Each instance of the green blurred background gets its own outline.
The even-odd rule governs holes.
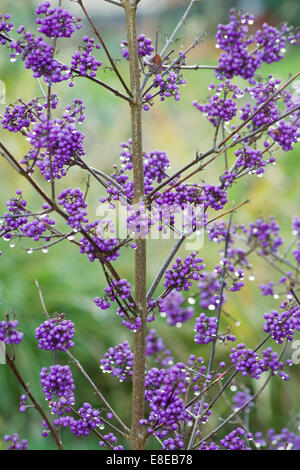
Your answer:
[[[101,374],[98,361],[109,347],[127,339],[131,342],[132,338],[112,310],[100,311],[93,302],[93,297],[102,295],[105,283],[98,266],[79,254],[75,246],[66,243],[54,246],[47,255],[39,252],[29,255],[18,245],[12,250],[7,243],[0,241],[0,248],[3,252],[0,261],[1,312],[16,312],[25,338],[17,353],[17,364],[39,400],[43,402],[39,384],[39,372],[42,366],[51,365],[52,355],[37,349],[33,331],[43,319],[39,297],[33,279],[39,279],[49,312],[64,312],[75,322],[76,328],[74,355],[79,358],[97,384],[126,421],[130,422],[129,385],[120,385],[114,378]],[[203,152],[212,145],[212,127],[191,105],[192,101],[206,98],[208,84],[214,80],[212,71],[186,71],[187,86],[182,91],[182,99],[178,104],[171,100],[163,104],[157,102],[151,112],[144,114],[144,151],[165,150],[175,170],[186,163],[195,155],[196,148]],[[94,84],[78,79],[72,89],[64,84],[57,85],[56,90],[61,99],[61,109],[75,97],[83,98],[86,105],[87,117],[80,129],[86,134],[85,144],[89,163],[111,173],[112,165],[119,162],[119,143],[129,137],[129,107]],[[294,214],[299,215],[299,147],[290,153],[277,153],[277,165],[267,170],[263,178],[246,177],[230,190],[229,199],[237,204],[249,197],[252,202],[241,209],[235,219],[246,223],[263,214],[267,216],[273,214],[282,225],[282,233],[287,243],[291,237],[291,219]],[[218,22],[226,22],[230,7],[238,7],[257,15],[257,27],[264,21],[278,25],[284,20],[299,25],[300,7],[298,0],[247,0],[239,1],[203,0],[197,4],[179,35],[179,46],[187,45],[200,31],[206,31],[205,41],[190,54],[189,63],[216,64],[216,52],[213,39]],[[262,336],[263,313],[279,306],[278,301],[261,296],[258,283],[279,279],[262,260],[253,260],[257,282],[247,282],[242,292],[229,295],[226,310],[242,324],[234,329],[239,341],[254,347]],[[28,410],[24,415],[18,412],[19,397],[22,391],[7,367],[2,365],[0,369],[0,446],[4,448],[2,438],[5,433],[17,432],[23,437],[28,437],[30,449],[55,448],[50,437],[46,439],[41,437],[41,420],[35,411]],[[250,431],[264,430],[272,426],[277,430],[287,425],[299,410],[299,367],[294,366],[291,371],[291,381],[286,385],[276,377],[260,399],[257,409],[251,413]],[[181,13],[188,0],[156,2],[154,7],[152,0],[142,0],[143,11],[139,18],[139,30],[154,39],[156,24],[160,25],[160,47]],[[30,71],[24,70],[22,62],[9,63],[6,48],[0,48],[0,78],[6,85],[6,103],[12,103],[19,97],[26,101],[39,94],[40,90]],[[110,46],[114,58],[121,58],[119,43],[125,38],[124,21],[121,10],[97,1],[86,0],[86,4]],[[164,319],[159,318],[154,325],[177,360],[186,360],[191,352],[207,357],[207,348],[197,346],[192,339],[193,318],[180,329],[167,327]],[[5,202],[20,186],[31,208],[40,207],[40,201],[29,186],[9,167],[6,161],[0,160],[0,214],[5,211]],[[10,12],[17,25],[26,24],[29,30],[34,30],[32,11],[38,2],[15,0],[1,0],[1,12]],[[271,73],[283,80],[299,70],[299,53],[297,48],[290,48],[284,61],[261,68],[263,77]],[[172,245],[169,241],[152,241],[148,247],[149,264],[148,271],[149,286]],[[94,395],[78,372],[73,367],[78,407],[84,400],[97,405]],[[0,136],[14,155],[21,157],[27,150],[27,142],[17,136],[0,131]],[[116,264],[121,276],[133,280],[133,251],[125,250]],[[76,47],[82,34],[92,35],[87,24],[71,41],[59,41],[60,57],[66,60]],[[67,448],[89,449],[97,446],[97,439],[80,440],[65,433],[64,440]],[[200,253],[211,270],[218,259],[217,247],[206,240]],[[59,186],[85,186],[86,176],[74,168]],[[89,195],[90,219],[96,218],[97,201],[104,191],[97,185],[92,184]],[[216,183],[224,164],[218,161],[201,175],[207,182]],[[108,68],[98,72],[105,81],[119,86]],[[225,417],[229,410],[227,403],[221,399],[218,404],[218,412]],[[227,355],[228,349],[220,346],[216,355],[219,360]],[[73,2],[63,1],[64,5],[80,14],[78,6]],[[123,61],[118,64],[123,74],[127,76],[127,64]],[[66,363],[66,358],[63,354],[58,358]],[[1,115],[6,106],[1,105]],[[155,442],[148,444],[155,449]],[[225,325],[233,321],[226,319]]]

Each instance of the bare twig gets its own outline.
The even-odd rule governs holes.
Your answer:
[[[111,55],[99,31],[93,22],[86,9],[84,5],[82,0],[77,0],[83,12],[91,26],[94,32],[102,46],[109,61],[115,73],[129,96],[133,96],[131,92],[127,86],[116,65],[115,62],[111,56]]]
[[[92,387],[95,393],[113,415],[115,418],[126,432],[128,433],[130,432],[129,428],[125,425],[121,419],[117,414],[112,408],[98,388],[89,376],[80,363],[72,354],[70,351],[65,351],[68,356],[80,371],[81,373],[87,380]]]

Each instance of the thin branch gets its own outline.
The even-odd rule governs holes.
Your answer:
[[[116,1],[112,0],[103,0],[106,1],[108,3],[112,4],[119,7],[123,8],[122,4]]]
[[[180,62],[181,62],[191,49],[195,48],[195,47],[201,40],[204,35],[204,33],[202,33],[197,37],[195,39],[185,51],[183,51],[181,55],[180,55],[168,66],[167,67],[162,74],[162,77],[166,75],[171,69],[179,67]],[[154,87],[155,81],[144,91],[143,90],[146,84],[147,79],[146,81],[147,75],[141,88],[141,91],[143,91],[143,97]],[[152,74],[148,74],[149,77]]]
[[[299,104],[293,108],[277,118],[277,119],[270,124],[262,126],[254,131],[233,141],[232,143],[224,147],[217,152],[215,148],[212,148],[204,154],[196,157],[196,158],[182,169],[178,171],[172,176],[163,182],[150,193],[149,193],[147,197],[150,198],[154,195],[161,189],[168,184],[183,172],[190,168],[212,154],[217,153],[213,157],[192,172],[176,183],[169,188],[166,189],[163,193],[171,190],[175,188],[184,182],[188,179],[196,174],[201,171],[213,161],[215,160],[223,154],[228,150],[234,147],[239,143],[246,141],[258,134],[270,128],[273,124],[281,120],[285,117],[291,114],[300,108],[300,104]],[[253,118],[256,112],[252,114]],[[225,139],[227,142],[229,136]]]
[[[82,374],[87,380],[92,387],[95,393],[98,397],[104,404],[114,416],[115,418],[126,432],[130,434],[130,432],[129,428],[125,425],[121,419],[112,408],[98,388],[89,376],[80,363],[72,354],[70,351],[65,351],[68,356],[80,371]]]
[[[107,89],[117,96],[129,102],[131,102],[131,98],[127,96],[111,86],[95,77],[92,77],[92,76],[88,74],[83,76],[80,71],[76,70],[78,69],[71,68],[71,71],[80,77],[88,79]]]
[[[197,0],[191,0],[190,3],[173,31],[170,37],[167,41],[165,45],[160,54],[160,57],[163,57],[171,44],[174,42],[174,39],[177,33],[184,23],[193,5]],[[142,93],[149,79],[152,74],[148,73],[145,77],[143,83],[141,87],[141,91]],[[143,94],[148,94],[148,90],[152,88],[152,85],[151,87]],[[169,67],[167,67],[167,70],[169,70]]]
[[[160,270],[153,282],[147,294],[147,300],[148,302],[151,298],[156,289],[164,274],[169,265],[185,239],[185,235],[183,235],[177,242],[168,256]]]
[[[197,443],[195,444],[194,449],[201,445],[202,443],[213,436],[237,415],[242,411],[247,408],[248,405],[256,400],[259,396],[264,390],[271,379],[273,375],[273,372],[271,371],[261,388],[250,398],[239,408],[232,413],[218,426]],[[282,357],[286,349],[288,342],[286,341],[284,346],[279,357],[279,361]]]
[[[50,321],[50,316],[47,310],[44,300],[41,287],[40,286],[37,280],[35,280],[35,283],[37,287],[40,299],[44,313],[48,321],[49,319]]]
[[[250,201],[251,200],[247,199],[241,203],[240,204],[225,212],[217,216],[212,219],[209,220],[206,225],[210,224],[211,223],[220,218],[224,217],[224,216],[237,210],[237,209],[250,202]]]
[[[221,309],[224,289],[225,285],[225,277],[227,268],[225,263],[223,266],[220,285],[218,298],[219,300],[217,313],[217,317],[216,332],[214,340],[212,344],[211,350],[205,383],[204,388],[206,388],[209,380],[208,378],[212,370],[215,353],[216,345],[218,337],[219,326],[221,313]],[[187,448],[188,450],[192,448],[196,434],[197,427],[200,421],[201,413],[205,396],[203,394],[199,408],[196,419],[195,419],[188,446]],[[229,245],[231,224],[232,224],[233,212],[231,212],[226,235],[224,253],[224,259],[226,259]]]
[[[41,416],[42,418],[46,423],[53,438],[55,443],[59,450],[63,450],[63,446],[54,429],[48,418],[39,404],[31,392],[28,386],[23,379],[15,365],[7,353],[6,354],[6,361],[8,365],[23,388],[26,394],[30,399]]]
[[[198,69],[213,70],[218,69],[218,66],[203,65],[197,64],[195,65],[181,65],[180,68],[182,70],[200,70]]]
[[[121,75],[116,66],[115,62],[111,56],[105,43],[99,31],[96,27],[89,15],[84,5],[82,0],[77,0],[78,3],[83,11],[83,12],[92,28],[95,34],[99,40],[113,69],[115,73],[119,79],[128,95],[132,97],[132,94]]]
[[[162,58],[170,46],[174,41],[175,37],[179,30],[183,25],[192,7],[197,0],[191,0],[187,8],[177,24],[172,33],[170,37],[167,41],[165,45],[160,54],[160,55]]]
[[[0,149],[0,154],[4,153],[7,160],[21,175],[25,177],[28,181],[38,193],[48,204],[51,208],[67,221],[68,221],[68,216],[57,206],[55,202],[51,200],[48,196],[43,190],[36,182],[21,166],[18,162],[4,145],[1,141],[0,143],[0,148],[3,152],[2,153]],[[90,242],[98,256],[103,266],[106,265],[112,275],[116,280],[120,280],[120,276],[115,269],[102,253],[91,235],[85,230],[81,227],[80,233]],[[135,305],[133,298],[130,296],[129,300]]]
[[[222,145],[223,145],[236,134],[252,120],[260,111],[286,88],[300,75],[300,71],[295,74],[295,75],[285,82],[285,84],[274,93],[264,102],[258,107],[256,111],[249,116],[245,121],[232,132],[220,143],[218,147],[222,147]]]

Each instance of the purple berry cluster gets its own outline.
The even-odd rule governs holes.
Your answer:
[[[181,434],[177,434],[175,438],[171,438],[171,437],[168,438],[163,441],[163,450],[179,450],[184,448],[184,440],[182,435]]]
[[[86,155],[82,144],[84,137],[82,133],[76,129],[74,125],[68,123],[61,119],[56,119],[50,122],[45,115],[40,122],[34,125],[31,131],[27,133],[27,138],[32,147],[24,158],[21,163],[26,164],[30,167],[35,164],[48,181],[54,178],[60,178],[66,175],[66,171],[65,166],[71,163],[71,159],[76,159],[76,155],[81,156]]]
[[[65,120],[67,122],[70,124],[74,124],[76,120],[81,125],[85,118],[85,106],[83,102],[83,100],[79,99],[75,98],[77,99],[74,99],[72,104],[66,106],[64,114],[62,116]]]
[[[147,38],[144,34],[140,34],[137,39],[138,47],[138,53],[140,57],[144,57],[152,55],[154,51],[154,47],[151,39]],[[121,43],[122,52],[122,56],[126,59],[129,60],[128,42],[124,39]]]
[[[215,310],[219,304],[220,298],[219,300],[220,283],[217,276],[214,271],[210,273],[208,272],[204,272],[200,274],[200,281],[197,286],[199,290],[199,296],[200,298],[199,303],[200,307],[205,308],[211,310]],[[226,301],[223,294],[222,300],[222,304]]]
[[[297,249],[293,250],[292,253],[294,257],[298,264],[300,264],[300,242],[298,242],[297,247]]]
[[[249,445],[249,440],[251,441],[253,438],[252,434],[248,432],[248,434],[243,428],[239,427],[232,431],[222,439],[221,438],[220,444],[226,449],[231,451],[234,450],[251,450],[251,447]]]
[[[275,283],[272,281],[268,282],[270,283],[264,284],[260,284],[260,288],[263,296],[273,296],[274,294],[274,287]]]
[[[5,37],[14,27],[14,25],[13,23],[8,21],[10,19],[10,15],[8,14],[4,14],[0,13],[0,33],[4,33]],[[0,44],[5,45],[7,41],[6,40],[1,34],[0,40]]]
[[[197,317],[195,327],[194,325],[194,330],[196,333],[194,340],[195,340],[197,344],[206,344],[212,342],[216,340],[217,332],[217,317],[209,317],[204,313],[202,313]]]
[[[104,357],[100,362],[100,367],[104,373],[110,373],[114,376],[119,378],[120,382],[124,382],[125,380],[133,375],[133,354],[127,341],[126,341],[116,346],[109,348],[107,353],[105,353]]]
[[[283,428],[279,433],[276,433],[274,429],[269,429],[267,432],[266,437],[264,437],[262,432],[255,433],[255,442],[257,449],[266,448],[266,450],[300,450],[300,435],[292,431],[287,428]]]
[[[52,8],[50,2],[47,2],[40,4],[35,11],[35,15],[43,16],[36,19],[36,24],[39,25],[39,32],[50,38],[56,38],[61,37],[70,38],[74,31],[81,28],[80,18],[75,19],[73,15],[67,11],[61,8]]]
[[[98,69],[102,64],[102,62],[96,59],[92,53],[93,49],[100,50],[100,44],[95,44],[94,38],[89,38],[88,36],[84,36],[83,39],[84,45],[82,46],[73,54],[71,67],[79,72],[81,76],[85,76],[89,74],[91,77],[95,77]]]
[[[10,212],[3,215],[4,221],[0,226],[0,235],[6,240],[12,239],[14,235],[18,236],[22,235],[31,238],[35,241],[39,241],[42,236],[43,236],[45,241],[49,241],[51,239],[46,235],[43,234],[48,230],[51,231],[53,226],[55,225],[55,220],[49,217],[47,213],[43,212],[40,216],[33,216],[30,212],[26,210],[27,202],[23,198],[21,189],[16,191],[17,197],[7,200],[7,206]],[[44,211],[48,210],[49,206],[45,203],[43,206]],[[12,242],[10,246],[14,247],[14,242]],[[29,218],[33,217],[30,221]]]
[[[269,64],[280,60],[284,58],[284,54],[286,51],[286,36],[282,34],[282,31],[280,31],[276,28],[265,23],[262,25],[262,29],[258,30],[255,35],[255,40],[259,48],[259,52],[260,60]]]
[[[4,440],[7,444],[7,450],[27,450],[28,446],[27,440],[25,439],[20,440],[19,437],[20,436],[16,433],[15,433],[11,435],[6,435],[4,436]]]
[[[20,398],[19,412],[22,413],[24,413],[26,411],[27,407],[26,403],[27,399],[27,395],[26,394],[22,394]]]
[[[65,351],[74,346],[73,338],[75,330],[74,329],[74,323],[70,320],[65,319],[64,313],[59,315],[55,315],[52,319],[47,320],[38,327],[35,331],[35,336],[39,341],[38,345],[39,349],[43,349],[47,350],[56,351],[54,350]]]
[[[178,73],[174,71],[171,71],[165,76],[158,74],[155,77],[153,85],[154,89],[159,89],[158,93],[160,97],[160,101],[164,101],[165,99],[173,96],[176,102],[180,100],[180,96],[179,85],[186,85],[186,80]],[[150,104],[153,97],[149,95],[146,96],[147,100]]]
[[[69,413],[75,402],[74,393],[75,386],[73,380],[72,374],[69,366],[64,366],[57,364],[49,367],[49,371],[46,367],[42,368],[40,375],[41,379],[41,385],[47,401],[49,401],[49,405],[53,414],[61,416],[65,413]]]
[[[29,130],[31,124],[36,122],[35,111],[40,112],[43,108],[37,104],[36,100],[32,100],[31,102],[27,103],[22,103],[20,100],[19,104],[7,106],[1,122],[3,129],[6,129],[11,132],[16,132]]]
[[[22,193],[21,189],[16,191],[17,196],[8,200],[6,204],[8,208],[9,212],[3,214],[3,221],[0,225],[0,233],[6,241],[13,237],[12,232],[17,231],[20,227],[28,222],[28,218],[26,216],[28,213],[26,209],[27,201],[23,199]]]
[[[108,448],[110,450],[124,450],[123,446],[121,445],[116,445],[117,441],[117,439],[115,435],[111,432],[103,436],[103,441],[102,439],[99,443],[100,448],[104,447]]]
[[[257,353],[250,349],[245,347],[246,346],[242,343],[238,344],[236,348],[232,348],[231,351],[230,356],[232,364],[234,364],[237,371],[240,371],[243,376],[249,375],[252,378],[259,379],[261,375],[264,370],[264,364],[262,359],[260,359]]]
[[[214,94],[209,100],[209,104],[200,104],[195,101],[193,102],[193,106],[194,106],[205,115],[210,122],[216,127],[220,124],[220,120],[229,121],[235,117],[237,113],[237,107],[235,99],[239,98],[243,96],[243,92],[235,85],[231,84],[229,80],[225,80],[225,82],[222,82],[217,85],[213,83],[209,85],[209,90],[213,90]],[[228,97],[229,94],[232,97]]]
[[[149,357],[157,363],[160,363],[162,367],[173,365],[174,361],[170,351],[166,349],[162,339],[158,336],[155,329],[151,329],[146,337],[146,357]]]
[[[253,173],[260,175],[264,173],[264,169],[266,165],[266,161],[263,158],[263,156],[260,150],[257,150],[247,146],[237,150],[235,153],[236,158],[236,168],[242,170],[249,170]]]
[[[289,380],[289,376],[283,371],[284,363],[284,362],[279,359],[278,354],[269,347],[263,351],[262,356],[263,356],[264,368],[267,371],[269,371],[274,375],[278,373],[279,377],[286,381]],[[289,366],[292,362],[289,360],[286,361]]]
[[[278,143],[284,151],[289,151],[293,149],[294,143],[297,143],[300,138],[300,134],[297,127],[285,121],[281,120],[278,125],[278,126],[269,130],[269,134],[274,140],[274,141]]]
[[[273,76],[269,76],[268,82],[261,81],[252,87],[246,87],[245,91],[250,95],[251,101],[255,100],[257,102],[253,105],[248,101],[241,109],[240,119],[247,120],[252,114],[256,113],[246,127],[249,129],[255,130],[263,126],[272,124],[279,116],[279,110],[277,104],[278,101],[284,98],[284,93],[279,93],[277,97],[266,104],[262,107],[263,103],[267,102],[271,95],[275,93],[281,82],[281,79],[274,79]]]
[[[189,290],[194,280],[199,281],[200,279],[200,271],[207,267],[203,263],[203,259],[198,257],[196,252],[192,252],[191,254],[182,261],[182,258],[177,257],[175,262],[170,269],[167,270],[165,274],[165,280],[163,284],[165,288],[170,289],[175,289],[178,291],[184,290],[187,291]]]
[[[278,249],[283,243],[282,237],[278,236],[280,230],[279,226],[275,220],[274,217],[270,217],[270,221],[264,220],[260,218],[255,221],[257,222],[251,222],[249,225],[249,242],[258,246],[261,248],[260,253],[264,255],[270,253],[268,252],[275,253],[279,250]]]
[[[73,228],[77,230],[81,230],[82,224],[88,222],[87,214],[88,214],[86,210],[87,204],[85,201],[83,193],[81,192],[79,188],[74,189],[69,188],[62,191],[58,196],[58,203],[63,206],[69,217],[67,223]]]
[[[184,400],[181,396],[186,392],[186,388],[189,380],[184,364],[178,363],[167,369],[161,369],[153,368],[148,371],[145,380],[145,399],[149,406],[150,410],[148,419],[142,420],[141,424],[147,426],[147,430],[151,435],[154,431],[158,437],[163,438],[167,435],[168,431],[176,431],[178,428],[178,422],[185,421],[188,415],[185,410]]]
[[[185,322],[189,320],[194,314],[194,310],[192,306],[185,308],[182,306],[185,301],[183,295],[175,290],[172,290],[165,298],[160,298],[158,303],[160,312],[162,316],[166,316],[167,320],[167,324],[170,326],[181,326]]]
[[[29,32],[25,32],[21,38],[16,42],[14,41],[10,42],[9,46],[12,52],[10,53],[11,60],[15,61],[17,55],[20,55],[22,61],[24,61],[26,69],[31,69],[35,78],[43,77],[44,81],[49,85],[70,79],[71,72],[68,66],[61,63],[56,59],[54,57],[54,47],[46,42],[41,36],[35,38],[33,34]],[[24,33],[23,29],[19,28],[19,34]]]
[[[130,297],[131,293],[131,286],[129,282],[125,279],[120,279],[118,280],[113,280],[109,286],[104,289],[105,296],[101,298],[97,297],[94,298],[94,301],[98,307],[100,307],[103,311],[110,307],[110,301],[113,302],[119,299],[124,301]]]
[[[99,221],[88,223],[85,228],[91,238],[93,243],[85,237],[80,238],[80,252],[87,255],[90,261],[92,262],[96,259],[100,259],[101,256],[105,256],[107,261],[112,261],[116,259],[119,255],[118,246],[119,248],[119,243],[118,239],[105,237],[105,235],[99,237],[102,233],[101,226]]]
[[[216,186],[208,184],[203,184],[202,187],[203,194],[202,199],[205,209],[206,207],[210,207],[215,210],[219,210],[223,208],[226,204],[227,202],[227,192],[220,187],[220,185]]]
[[[197,344],[207,344],[215,341],[217,337],[222,341],[235,341],[235,336],[228,334],[229,333],[224,334],[218,333],[218,328],[217,317],[209,317],[203,312],[196,318],[196,323],[194,327],[194,331],[196,332],[194,339]]]
[[[94,409],[91,404],[87,403],[83,403],[83,406],[78,410],[78,414],[80,418],[78,420],[72,419],[69,424],[71,432],[78,437],[83,436],[88,436],[91,430],[96,429],[103,426],[103,422],[100,411],[98,409]]]
[[[247,14],[242,14],[238,11],[230,10],[230,21],[227,25],[219,24],[216,36],[216,47],[223,51],[219,58],[219,66],[216,72],[217,76],[222,79],[224,77],[230,79],[234,76],[240,76],[246,79],[253,79],[257,69],[261,66],[263,62],[270,63],[278,61],[284,57],[285,47],[287,38],[284,34],[285,28],[281,31],[264,23],[262,29],[257,31],[254,36],[249,36],[249,28],[254,22],[254,16]],[[250,51],[248,46],[252,46]]]
[[[13,344],[17,345],[20,344],[23,338],[24,334],[17,329],[18,325],[18,321],[16,320],[11,320],[7,317],[6,321],[2,320],[0,323],[0,341],[2,341],[7,344]]]
[[[214,223],[207,226],[207,233],[210,241],[211,241],[218,243],[224,243],[226,239],[227,233],[227,226],[225,222],[224,221],[220,221]]]
[[[249,25],[252,25],[255,17],[249,14],[241,15],[233,10],[230,10],[230,21],[227,25],[219,24],[216,36],[216,47],[219,48],[223,51],[220,56],[219,61],[218,75],[222,78],[224,76],[229,79],[236,75],[240,75],[246,79],[252,78],[260,63],[255,56],[248,53],[248,46],[254,42],[254,39],[247,37],[248,33]]]
[[[272,337],[277,343],[281,344],[285,338],[289,341],[292,341],[295,331],[300,331],[300,310],[298,306],[296,306],[285,311],[280,313],[274,310],[264,315],[265,322],[264,325],[264,331],[267,333],[271,333]]]
[[[236,410],[240,408],[246,404],[252,397],[252,395],[244,391],[238,391],[232,398],[233,404],[232,408],[234,409],[232,410]],[[253,406],[253,402],[249,402],[249,404],[244,408],[247,409],[248,409]]]
[[[208,443],[207,441],[203,441],[198,449],[199,450],[213,451],[220,450],[220,447],[216,444],[213,442]]]

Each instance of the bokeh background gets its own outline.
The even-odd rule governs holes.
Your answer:
[[[76,324],[76,346],[74,351],[103,392],[128,423],[130,419],[129,401],[130,385],[121,385],[112,377],[101,373],[98,362],[110,345],[132,339],[112,310],[100,311],[93,302],[93,297],[102,295],[105,283],[98,266],[79,254],[72,244],[59,244],[45,254],[39,252],[29,256],[19,245],[13,249],[0,240],[0,248],[3,252],[0,263],[1,317],[5,311],[16,312],[25,338],[18,350],[17,363],[39,400],[43,402],[39,381],[40,368],[51,364],[52,356],[37,349],[34,330],[44,318],[34,280],[39,279],[49,312],[65,312]],[[191,105],[193,100],[206,99],[208,83],[214,81],[213,70],[186,71],[187,86],[182,90],[182,99],[178,104],[171,100],[162,104],[157,102],[150,113],[144,115],[144,146],[146,151],[157,149],[166,151],[174,170],[193,158],[197,149],[203,151],[212,145],[212,128]],[[85,142],[89,163],[110,173],[113,165],[119,163],[119,144],[129,138],[129,117],[127,105],[94,84],[78,79],[72,89],[64,84],[57,85],[56,90],[61,98],[61,109],[75,97],[84,98],[87,110],[87,118],[81,127],[86,136]],[[247,223],[263,214],[267,216],[273,214],[282,226],[282,234],[287,243],[291,237],[291,220],[293,215],[299,215],[299,188],[300,147],[289,153],[278,152],[277,164],[267,170],[263,178],[246,177],[230,191],[230,200],[238,204],[249,196],[251,203],[241,209],[234,219]],[[216,64],[217,54],[214,44],[214,37],[218,23],[227,21],[230,8],[236,7],[257,15],[256,28],[265,21],[278,25],[284,21],[297,25],[300,19],[300,5],[298,0],[201,0],[194,8],[188,20],[178,36],[178,47],[183,47],[202,31],[207,32],[204,41],[190,54],[189,63]],[[262,297],[257,284],[279,278],[262,260],[252,260],[256,271],[256,282],[247,281],[242,292],[229,295],[226,308],[234,320],[227,319],[227,323],[241,322],[233,328],[239,339],[251,347],[263,336],[263,314],[278,306],[279,300]],[[29,448],[54,448],[51,438],[41,438],[41,420],[35,411],[28,410],[25,414],[19,414],[18,407],[21,390],[6,366],[0,365],[0,448],[4,448],[3,434],[15,432],[29,439]],[[277,431],[290,423],[299,411],[299,366],[293,366],[290,383],[286,384],[276,377],[260,399],[256,411],[251,412],[250,431],[265,430],[273,426]],[[154,39],[156,24],[160,26],[160,48],[187,5],[188,0],[141,0],[138,30]],[[86,0],[86,5],[110,47],[113,57],[120,60],[119,68],[127,76],[127,63],[121,60],[120,42],[126,37],[122,10],[99,0]],[[0,48],[0,79],[6,84],[6,104],[11,103],[20,98],[27,100],[40,95],[40,90],[30,71],[25,70],[20,62],[10,64],[6,48]],[[193,318],[180,329],[167,327],[164,319],[158,318],[155,327],[177,360],[186,360],[191,352],[206,357],[209,350],[197,346],[193,340]],[[40,201],[29,186],[5,162],[0,160],[0,214],[5,211],[5,202],[20,186],[31,207],[40,207]],[[16,25],[27,24],[29,30],[35,29],[33,11],[38,2],[25,0],[1,0],[0,11],[11,13]],[[271,73],[283,80],[299,69],[299,48],[289,48],[285,61],[262,67],[261,73],[264,77]],[[148,276],[149,286],[171,247],[170,241],[152,241],[148,248],[149,261]],[[74,367],[77,404],[87,401],[96,405],[95,396]],[[0,131],[0,137],[14,154],[20,157],[26,152],[27,144],[23,139]],[[60,56],[67,61],[79,42],[82,34],[92,35],[86,23],[72,41],[60,41]],[[125,250],[117,263],[121,276],[133,280],[133,251]],[[211,270],[218,259],[217,247],[206,240],[200,253]],[[97,440],[79,440],[66,434],[64,440],[68,448],[86,449],[97,446]],[[90,217],[96,218],[97,203],[103,191],[93,183],[89,195]],[[85,187],[86,175],[74,169],[69,174],[67,183],[63,182],[58,185]],[[223,164],[217,162],[202,175],[207,182],[216,183]],[[99,72],[105,80],[117,86],[115,78],[107,68]],[[218,403],[219,416],[226,416],[230,408],[224,399]],[[80,14],[79,7],[73,2],[64,0],[63,5]],[[221,360],[229,351],[219,346],[217,358]],[[228,390],[227,399],[231,398],[233,392]],[[1,115],[6,105],[0,104]],[[66,357],[60,356],[60,361],[66,361]],[[196,307],[196,313],[200,313],[200,307]]]

